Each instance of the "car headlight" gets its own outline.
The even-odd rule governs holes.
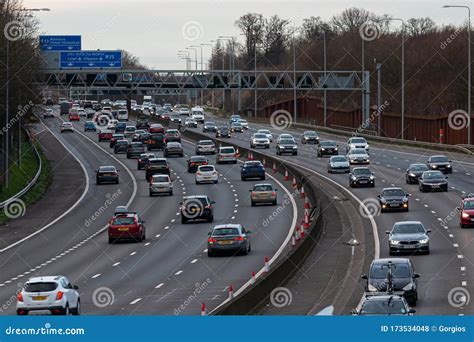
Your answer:
[[[338,151],[338,148],[336,146],[335,151]]]
[[[430,238],[426,238],[421,240],[420,239],[419,243],[424,244],[428,243],[429,239]]]
[[[298,147],[296,146],[291,147],[294,149],[295,149]]]
[[[393,245],[399,245],[400,241],[398,240],[390,240],[390,243]]]
[[[354,181],[357,179],[355,178],[357,177],[353,176],[350,178]]]
[[[325,151],[325,148],[321,148],[322,151]]]
[[[451,165],[447,165],[447,168],[451,168]]]
[[[404,288],[403,286],[403,291],[408,291],[412,289],[413,289],[413,283],[411,283],[407,284]]]
[[[369,178],[371,179],[369,180],[374,180],[374,176],[371,175]]]
[[[367,149],[369,149],[369,145],[367,143],[366,148]]]
[[[411,177],[415,177],[417,176],[413,173],[409,173],[409,176]]]
[[[378,290],[376,287],[370,284],[368,284],[368,291],[371,292],[377,292]]]
[[[437,168],[437,165],[432,165],[432,168]]]

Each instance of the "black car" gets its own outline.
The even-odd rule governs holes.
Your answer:
[[[208,164],[208,161],[206,157],[200,156],[191,156],[190,159],[187,160],[187,172],[190,173],[195,173],[197,170],[199,166]]]
[[[218,127],[216,133],[216,138],[230,138],[231,136],[231,132],[229,128],[225,126],[220,126],[222,127]]]
[[[417,279],[420,275],[416,273],[410,259],[400,258],[392,258],[390,259],[377,259],[373,261],[370,267],[368,275],[362,276],[362,279],[367,280],[366,285],[366,292],[390,292],[388,288],[391,285],[393,292],[401,292],[410,306],[415,306],[417,301]]]
[[[203,125],[203,132],[211,132],[215,133],[217,131],[217,127],[215,123],[213,122],[205,122]]]
[[[419,182],[419,189],[421,192],[430,191],[441,191],[448,192],[448,184],[447,177],[440,171],[425,171],[418,180]]]
[[[125,122],[118,122],[115,127],[115,133],[124,133],[125,131],[125,129],[127,125]]]
[[[137,169],[140,170],[144,169],[148,162],[148,160],[152,158],[156,158],[156,155],[153,153],[145,153],[141,154],[137,161]]]
[[[433,170],[438,170],[444,173],[452,173],[452,169],[451,162],[446,156],[442,155],[436,155],[430,157],[427,164],[430,169]]]
[[[143,118],[138,118],[137,122],[136,123],[136,129],[143,129],[147,130],[150,126],[148,118],[144,117],[146,118],[141,117]]]
[[[164,149],[164,157],[168,157],[173,156],[183,157],[184,155],[183,147],[182,147],[181,143],[177,142],[170,142],[168,143],[167,143],[165,148]]]
[[[127,153],[129,144],[128,140],[124,139],[120,140],[116,140],[114,144],[114,153],[116,154],[123,153]]]
[[[188,221],[195,220],[205,220],[208,222],[213,222],[214,214],[213,204],[216,202],[210,200],[207,195],[194,195],[194,196],[183,197],[183,202],[180,203],[181,207],[180,209],[181,215],[181,223],[185,225]]]
[[[293,155],[297,155],[298,153],[298,147],[295,141],[291,139],[285,139],[279,141],[276,146],[276,153],[277,155],[281,155],[285,153],[288,153]]]
[[[301,144],[319,144],[320,139],[318,134],[314,131],[305,131],[303,134],[301,142],[303,143]]]
[[[428,171],[429,169],[427,165],[425,164],[420,163],[416,163],[414,164],[410,164],[406,171],[406,183],[409,184],[414,184],[418,183],[418,180],[423,173],[424,171]]]
[[[147,149],[148,151],[157,150],[163,150],[165,146],[164,135],[165,134],[159,133],[151,133],[147,142]]]
[[[371,170],[369,168],[365,167],[355,167],[349,175],[349,186],[351,187],[362,186],[375,187],[375,177]]]
[[[390,210],[394,210],[409,211],[409,205],[408,198],[409,194],[402,189],[397,187],[392,187],[390,188],[384,188],[381,193],[378,197],[381,209],[381,212],[389,211]]]
[[[332,141],[321,141],[318,147],[317,153],[318,157],[321,157],[327,155],[338,155],[338,146],[336,142]]]
[[[164,158],[149,158],[145,167],[145,177],[148,182],[152,176],[152,175],[157,174],[165,174],[170,175],[170,169],[167,160]]]
[[[115,146],[116,141],[125,139],[125,138],[124,134],[113,134],[111,138],[109,143],[109,147],[112,148]]]
[[[352,315],[371,316],[411,316],[417,311],[410,307],[406,300],[403,296],[396,294],[390,294],[382,292],[383,293],[364,293],[364,294],[357,308],[351,311]]]
[[[134,158],[138,158],[141,154],[145,152],[145,148],[143,143],[139,142],[133,142],[129,144],[127,150],[127,158],[129,159]]]
[[[151,133],[147,132],[146,132],[138,134],[136,137],[134,137],[133,141],[140,142],[144,143],[142,144],[147,144],[150,139]]]
[[[98,170],[96,172],[96,183],[97,185],[105,183],[112,183],[119,184],[119,179],[118,170],[114,167],[116,166],[100,166]]]

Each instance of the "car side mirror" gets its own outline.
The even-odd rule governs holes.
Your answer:
[[[358,315],[358,313],[356,309],[353,309],[350,311],[351,315]]]
[[[428,233],[431,233],[432,231],[433,230],[429,229],[425,231]]]
[[[247,235],[248,234],[251,234],[253,232],[250,230],[246,230]]]
[[[362,274],[361,279],[367,280],[368,278],[368,276],[367,275],[363,275]]]
[[[416,273],[414,274],[414,278],[420,278],[420,274]]]
[[[73,287],[74,290],[79,290],[79,286],[75,285]]]
[[[179,202],[180,205],[183,205],[183,202]]]
[[[377,198],[381,198],[381,197],[380,193],[378,196],[377,194]]]
[[[460,207],[456,207],[456,210],[459,211],[462,209]]]
[[[210,201],[211,204],[215,204],[217,202],[213,201]]]
[[[386,234],[390,234],[390,231],[385,231]]]
[[[450,178],[446,176],[445,179],[446,179]]]

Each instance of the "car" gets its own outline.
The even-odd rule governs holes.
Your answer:
[[[263,203],[275,205],[277,204],[277,189],[274,188],[272,184],[265,183],[263,184],[255,184],[251,190],[249,190],[250,194],[251,202],[251,206],[253,207],[259,204]]]
[[[53,315],[81,315],[81,302],[78,285],[73,285],[67,277],[60,275],[56,276],[41,276],[29,278],[17,293],[16,311],[17,315],[27,315],[32,312],[48,312]]]
[[[119,109],[117,112],[117,119],[120,121],[128,121],[129,115],[128,110],[126,109]]]
[[[153,124],[149,127],[148,131],[151,133],[160,133],[164,134],[165,133],[165,129],[164,129],[163,125],[159,124]]]
[[[245,161],[243,165],[241,167],[241,180],[244,181],[250,178],[258,178],[262,180],[265,180],[266,176],[265,169],[263,165],[260,161]]]
[[[240,121],[241,119],[240,115],[234,114],[232,115],[231,115],[229,120],[229,124],[232,124],[234,122]]]
[[[225,146],[223,147],[219,147],[216,157],[216,162],[217,164],[226,163],[230,163],[237,164],[237,156],[235,148],[231,146]]]
[[[146,240],[146,229],[143,221],[137,213],[133,212],[128,212],[115,215],[110,222],[107,227],[108,233],[108,243],[111,244],[115,243],[118,240],[133,240],[137,242],[141,242]]]
[[[468,195],[461,200],[461,204],[460,205],[457,209],[459,213],[460,217],[460,227],[463,228],[474,226],[474,198],[472,195]]]
[[[128,140],[127,139],[123,139],[121,140],[117,140],[114,144],[114,154],[126,153],[128,152],[129,144]]]
[[[247,121],[248,120],[242,119],[241,118],[238,122],[241,124],[244,130],[248,130],[249,129],[249,125]]]
[[[317,155],[318,157],[322,157],[328,155],[337,155],[339,154],[338,147],[337,143],[333,141],[321,141],[317,149]]]
[[[440,171],[424,171],[418,180],[419,184],[419,188],[420,192],[431,191],[441,191],[448,192],[448,184],[447,177]]]
[[[260,134],[265,134],[270,141],[271,143],[273,140],[273,136],[271,132],[267,129],[260,129],[256,132]]]
[[[134,141],[138,142],[142,142],[143,144],[147,145],[150,140],[152,133],[146,132],[138,134],[135,138],[134,136]]]
[[[210,200],[207,195],[195,195],[191,196],[183,197],[183,201],[180,204],[181,223],[185,224],[189,221],[201,220],[205,220],[210,223],[213,222],[214,216],[214,210],[213,206],[215,202]]]
[[[84,132],[86,132],[91,131],[96,132],[96,126],[94,122],[92,121],[86,121],[84,124]]]
[[[328,172],[329,173],[349,173],[350,171],[350,166],[349,162],[345,156],[341,156],[337,155],[339,156],[331,156],[327,164]]]
[[[195,173],[200,165],[208,165],[208,161],[206,157],[200,156],[192,156],[186,161],[187,163],[187,172],[190,173]]]
[[[137,169],[140,170],[144,169],[146,167],[148,160],[152,158],[156,158],[156,155],[153,153],[142,153],[137,160]]]
[[[251,136],[250,141],[250,148],[264,148],[269,149],[270,147],[270,141],[266,135],[264,134],[255,133]]]
[[[129,139],[133,138],[134,135],[137,129],[135,126],[126,126],[124,133],[125,137]]]
[[[438,170],[444,173],[452,173],[452,167],[451,162],[446,156],[442,155],[435,155],[428,158],[427,166],[432,170]]]
[[[147,151],[158,150],[163,150],[165,147],[165,138],[163,133],[151,133],[146,143],[147,145]]]
[[[292,140],[296,143],[295,139],[292,134],[282,133],[284,134],[280,134],[277,138],[277,144],[282,140]]]
[[[230,252],[246,255],[251,252],[251,239],[250,237],[251,231],[246,229],[240,224],[223,224],[214,226],[208,235],[209,235],[207,242],[207,251],[208,257],[213,257],[219,253]]]
[[[115,146],[116,141],[120,140],[124,140],[125,138],[126,137],[122,134],[117,134],[115,133],[114,135],[113,133],[109,143],[109,147],[112,148]]]
[[[165,135],[165,141],[166,143],[171,142],[181,142],[181,135],[178,129],[167,129]]]
[[[101,129],[98,133],[98,140],[99,142],[106,141],[110,141],[113,135],[113,132],[109,130],[105,129]]]
[[[180,108],[179,111],[179,115],[182,116],[188,116],[190,115],[190,111],[189,108]]]
[[[96,111],[92,108],[88,108],[85,110],[86,114],[86,118],[88,119],[92,119],[96,113]]]
[[[201,184],[207,182],[211,182],[215,184],[219,183],[218,182],[218,174],[216,169],[215,166],[211,165],[201,165],[197,167],[197,170],[195,176],[195,183],[197,184]]]
[[[231,130],[226,126],[220,126],[219,128],[218,126],[215,136],[217,138],[231,138]]]
[[[430,253],[430,240],[428,235],[432,231],[425,228],[423,224],[419,221],[403,221],[401,222],[396,222],[391,231],[385,231],[388,236],[388,246],[390,255],[407,252],[412,253],[418,252],[428,254]]]
[[[143,130],[139,129],[141,130],[136,130],[132,138],[132,142],[136,142],[139,141],[139,138],[141,134],[146,133],[148,133],[144,130]]]
[[[198,123],[197,123],[196,119],[192,118],[186,118],[184,124],[185,127],[192,128],[196,128],[198,127]]]
[[[417,311],[410,307],[405,299],[402,295],[385,293],[381,292],[382,293],[364,293],[364,294],[356,309],[351,311],[352,315],[369,316],[376,316],[380,315],[385,316],[411,316]]]
[[[406,183],[409,184],[418,184],[418,179],[420,178],[424,171],[429,171],[428,165],[420,163],[416,163],[414,164],[410,164],[408,168],[406,170]]]
[[[145,147],[143,143],[141,142],[133,142],[129,144],[127,150],[127,159],[138,158],[139,158],[141,154],[145,153]]]
[[[179,114],[175,113],[172,113],[170,116],[170,120],[171,122],[180,124],[182,121],[182,120]]]
[[[230,127],[231,132],[237,132],[242,133],[244,130],[243,126],[241,125],[239,121],[235,122],[233,122]]]
[[[66,132],[74,132],[74,127],[72,123],[70,122],[63,122],[60,127],[60,131],[61,133]]]
[[[370,164],[370,159],[365,149],[359,148],[354,148],[349,151],[346,156],[349,161],[351,165],[356,164]]]
[[[78,111],[70,111],[69,116],[69,121],[80,121],[80,117]]]
[[[86,117],[86,115],[87,115],[85,110],[82,108],[78,108],[77,113],[80,117]]]
[[[43,113],[43,118],[54,118],[54,113],[53,109],[49,108]]]
[[[155,174],[150,178],[149,191],[149,195],[150,197],[155,195],[156,194],[161,194],[165,193],[172,197],[173,193],[173,185],[170,176],[166,174]]]
[[[177,142],[168,142],[165,147],[164,150],[164,155],[165,159],[167,157],[174,156],[183,157],[184,155],[183,147],[182,147],[181,143]]]
[[[353,188],[354,187],[363,187],[361,186],[375,187],[375,176],[371,170],[369,168],[365,167],[356,167],[351,170],[353,171],[349,173],[349,186]]]
[[[198,122],[204,122],[205,119],[204,112],[203,108],[199,107],[193,107],[192,110],[192,118]]]
[[[112,183],[119,184],[119,177],[118,170],[114,167],[116,166],[101,166],[97,169],[96,174],[96,183],[97,185],[105,183]]]
[[[382,213],[390,210],[394,210],[409,211],[409,202],[408,197],[411,195],[402,189],[398,187],[390,187],[388,188],[384,188],[381,193],[376,197],[378,197],[381,210]]]
[[[305,131],[302,136],[301,143],[304,144],[319,144],[320,140],[320,138],[317,132],[313,131]]]
[[[214,142],[211,140],[201,140],[197,143],[195,151],[196,155],[213,154],[217,153],[216,152],[216,150]]]
[[[203,132],[213,132],[213,133],[217,132],[217,127],[215,123],[213,122],[205,122],[203,125]]]
[[[147,130],[150,126],[148,117],[139,117],[137,120],[135,125],[136,129],[143,129]]]
[[[415,306],[417,301],[417,279],[421,276],[416,273],[413,265],[409,258],[383,258],[373,260],[370,266],[368,275],[362,276],[362,279],[366,280],[365,291],[368,292],[379,292],[386,291],[391,282],[391,284],[393,292],[402,294],[410,306]],[[387,281],[389,276],[392,281]]]
[[[156,174],[165,174],[170,175],[170,168],[166,159],[164,158],[149,158],[147,161],[145,168],[145,179],[150,182],[151,177]]]
[[[288,153],[292,155],[297,155],[298,153],[298,147],[296,143],[293,139],[281,139],[276,145],[276,153],[277,155],[281,155],[285,153]]]
[[[124,133],[127,125],[126,122],[118,122],[115,127],[115,133]]]
[[[354,149],[364,149],[367,153],[369,150],[369,145],[364,137],[352,137],[350,138],[349,138],[346,144],[346,151],[348,152]]]

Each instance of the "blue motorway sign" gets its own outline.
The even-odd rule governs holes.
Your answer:
[[[39,37],[41,51],[74,51],[81,50],[81,35],[58,35],[50,36],[43,35]]]
[[[60,68],[71,68],[75,69],[82,68],[90,68],[94,69],[99,68],[122,68],[122,54],[120,50],[116,51],[60,51]]]

